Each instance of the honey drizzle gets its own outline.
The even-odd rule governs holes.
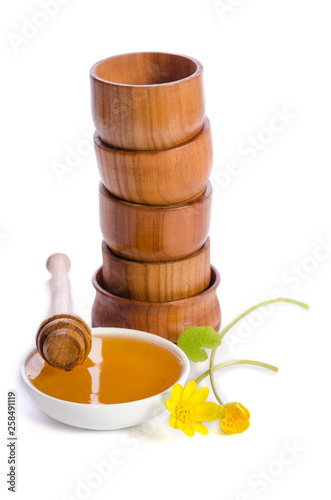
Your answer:
[[[93,404],[101,404],[122,403],[146,398],[162,392],[173,385],[180,376],[182,369],[182,363],[179,357],[167,349],[154,343],[128,337],[118,336],[100,336],[94,335],[91,352],[83,364],[70,371],[63,371],[48,365],[36,351],[27,362],[26,372],[33,385],[42,392],[59,399],[78,403]]]

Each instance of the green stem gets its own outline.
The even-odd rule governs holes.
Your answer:
[[[223,403],[217,391],[214,379],[214,359],[216,352],[217,348],[213,348],[211,353],[210,360],[209,368],[210,378],[212,389],[216,398],[220,405],[224,404]]]
[[[292,299],[286,298],[278,298],[276,299],[272,299],[267,301],[261,302],[253,306],[244,312],[240,315],[222,330],[220,334],[221,339],[223,338],[228,331],[244,317],[254,310],[261,307],[274,303],[281,302],[286,302],[294,304],[304,308],[308,310],[310,306],[306,304]]]
[[[229,361],[221,363],[213,367],[213,372],[226,367],[234,365],[242,365],[240,364],[248,365],[252,365],[262,367],[271,370],[275,372],[278,372],[278,368],[276,366],[261,362],[257,361],[249,360],[231,360],[233,361]],[[209,369],[203,373],[195,380],[198,385],[201,382],[209,375],[210,371]]]
[[[261,302],[250,308],[244,312],[240,315],[228,325],[220,332],[220,338],[222,339],[228,331],[244,317],[248,315],[251,312],[256,309],[273,303],[282,302],[293,303],[291,304],[297,305],[306,309],[309,309],[309,305],[302,302],[296,301],[292,299],[286,298],[279,298],[273,299],[267,301]],[[211,353],[209,367],[209,372],[211,384],[214,394],[220,405],[224,404],[223,403],[217,391],[214,378],[214,360],[217,348],[213,348]],[[197,380],[201,379],[201,376],[197,379]]]

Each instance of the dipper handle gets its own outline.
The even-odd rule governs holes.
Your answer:
[[[91,349],[91,331],[87,324],[80,318],[71,314],[71,301],[70,286],[68,274],[71,264],[69,259],[65,254],[57,253],[50,256],[47,261],[46,266],[51,274],[52,316],[44,321],[40,326],[36,338],[36,343],[39,353],[47,363],[57,368],[65,370],[70,370],[76,366],[84,362]]]
[[[71,265],[69,257],[62,253],[55,253],[49,257],[46,263],[46,267],[51,274],[51,285],[52,305],[51,307],[52,315],[59,314],[71,314],[72,309],[71,304],[71,300],[70,287],[68,275]]]

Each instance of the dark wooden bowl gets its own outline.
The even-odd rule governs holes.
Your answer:
[[[192,297],[168,302],[147,302],[121,298],[105,290],[103,282],[102,268],[97,269],[92,281],[96,291],[96,295],[92,310],[92,327],[116,327],[136,329],[156,334],[175,343],[184,330],[190,326],[209,326],[218,331],[221,323],[221,312],[217,294],[217,288],[220,282],[220,276],[215,267],[211,266],[211,279],[208,289]]]
[[[213,161],[211,132],[209,120],[206,118],[203,129],[193,138],[183,144],[172,148],[156,151],[129,151],[112,148],[103,143],[96,131],[94,138],[95,151],[100,175],[103,183],[109,192],[121,199],[135,203],[153,205],[169,205],[183,202],[193,199],[203,192],[210,175]]]
[[[146,52],[120,55],[108,58],[96,63],[90,70],[92,114],[96,128],[102,141],[109,145],[117,148],[135,150],[153,150],[169,148],[187,141],[194,136],[202,129],[205,117],[205,108],[203,82],[203,68],[200,62],[192,58],[174,54]]]
[[[136,262],[118,257],[110,250],[104,241],[102,245],[103,261],[103,281],[105,289],[117,296],[141,301],[162,302],[177,300],[195,295],[207,288],[210,282],[211,271],[210,264],[210,242],[209,237],[206,242],[198,252],[184,259],[167,262]]]
[[[111,195],[101,183],[100,186],[100,224],[103,237],[110,249],[117,255],[123,258],[141,262],[165,262],[185,258],[197,252],[204,244],[208,236],[210,222],[212,199],[212,187],[209,181],[206,188],[201,196],[187,203],[164,206],[152,206],[129,203]]]

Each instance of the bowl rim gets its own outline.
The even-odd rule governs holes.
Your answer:
[[[54,402],[78,408],[96,408],[92,411],[104,411],[104,408],[124,408],[127,406],[138,405],[142,402],[147,402],[166,393],[176,384],[183,379],[186,383],[190,370],[190,363],[188,358],[184,352],[174,343],[162,337],[156,335],[152,333],[139,330],[115,327],[91,327],[92,335],[107,336],[114,336],[120,332],[127,336],[136,338],[137,334],[141,338],[150,338],[151,344],[154,339],[157,344],[166,347],[170,347],[170,351],[178,355],[182,362],[183,366],[181,374],[173,384],[163,391],[149,397],[133,401],[118,403],[97,404],[83,403],[79,403],[56,398],[45,393],[36,388],[28,377],[26,371],[26,366],[31,356],[37,352],[37,349],[35,348],[24,355],[20,364],[20,372],[24,383],[28,389],[47,400]]]
[[[110,56],[96,62],[90,69],[90,75],[93,79],[109,85],[127,88],[155,88],[166,87],[180,84],[180,83],[188,81],[198,77],[202,74],[203,70],[203,66],[201,62],[192,57],[176,53],[163,52],[157,51],[138,51],[136,52],[131,52]],[[153,54],[159,54],[179,57],[190,60],[196,64],[196,69],[194,73],[182,79],[170,82],[166,82],[157,84],[146,84],[142,85],[132,84],[119,83],[104,79],[100,77],[96,74],[96,69],[98,65],[112,59],[135,55],[140,55],[142,54],[146,55]]]
[[[164,302],[158,302],[140,301],[133,299],[129,299],[118,296],[109,292],[102,287],[99,282],[102,275],[102,265],[94,272],[92,279],[92,283],[97,293],[99,293],[109,299],[110,298],[119,302],[129,305],[143,306],[151,308],[156,307],[161,308],[165,306],[167,307],[173,304],[177,305],[184,304],[187,302],[193,301],[211,294],[215,293],[220,283],[220,275],[217,269],[211,264],[211,278],[209,286],[201,292],[190,297]]]
[[[100,196],[102,195],[104,199],[108,200],[109,199],[114,201],[120,206],[126,205],[135,209],[145,211],[152,211],[154,212],[158,210],[176,211],[177,210],[186,209],[193,205],[197,204],[202,203],[206,200],[211,199],[213,191],[212,184],[210,180],[208,180],[205,190],[201,193],[201,195],[185,202],[175,203],[168,205],[148,205],[140,203],[130,202],[117,197],[110,193],[105,186],[101,180],[99,186],[99,190]]]
[[[184,142],[174,146],[168,148],[156,150],[145,150],[123,149],[117,148],[107,144],[102,140],[97,129],[93,135],[93,140],[96,148],[103,150],[107,154],[113,154],[126,156],[130,154],[136,156],[151,156],[171,154],[173,152],[188,148],[193,143],[200,140],[204,136],[208,134],[211,136],[211,127],[209,118],[205,116],[204,124],[201,130],[195,135],[189,139]]]
[[[185,257],[178,259],[170,261],[136,261],[124,258],[121,257],[112,251],[109,247],[104,239],[102,241],[102,253],[108,257],[120,263],[124,261],[129,266],[141,268],[146,267],[152,268],[165,267],[179,264],[193,260],[205,251],[210,251],[210,237],[208,236],[202,247],[194,253]]]

